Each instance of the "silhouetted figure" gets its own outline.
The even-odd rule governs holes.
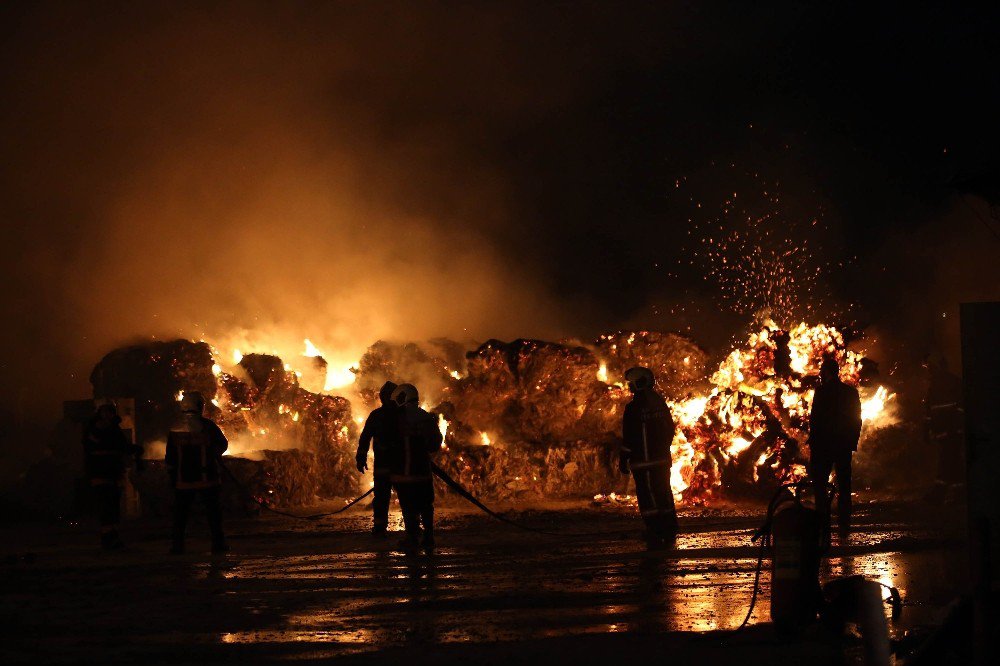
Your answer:
[[[654,376],[648,368],[637,367],[626,371],[625,376],[634,398],[626,406],[623,417],[623,440],[620,458],[620,469],[623,474],[631,472],[635,481],[638,504],[646,529],[647,544],[652,548],[664,547],[676,537],[678,524],[670,480],[672,463],[669,449],[675,433],[675,427],[670,410],[663,398],[654,388]]]
[[[856,388],[840,381],[838,363],[832,359],[827,359],[821,365],[820,378],[821,382],[815,391],[810,416],[808,441],[810,450],[809,475],[814,485],[817,505],[821,515],[827,515],[829,510],[829,498],[826,487],[832,470],[836,472],[838,503],[838,524],[842,532],[846,532],[850,525],[851,501],[852,454],[857,450],[862,424],[860,398]]]
[[[392,395],[397,387],[395,383],[388,381],[380,389],[379,396],[382,405],[370,413],[362,430],[356,455],[357,470],[362,473],[368,469],[367,459],[370,445],[374,453],[374,461],[373,478],[374,482],[373,517],[373,535],[384,536],[388,528],[388,515],[391,497],[391,484],[390,451],[392,440],[398,437],[398,414],[399,408],[392,400]]]
[[[212,552],[219,553],[228,551],[222,528],[222,515],[220,495],[221,477],[221,457],[228,447],[228,442],[221,430],[214,422],[203,416],[204,401],[200,393],[192,392],[184,395],[181,401],[182,417],[168,435],[165,461],[175,493],[174,518],[171,554],[184,553],[185,532],[192,505],[196,496],[200,496],[205,507],[212,538]]]
[[[793,370],[791,366],[791,354],[789,346],[790,340],[790,334],[784,330],[779,329],[774,331],[771,336],[775,344],[775,348],[773,354],[773,370],[776,377],[788,378],[798,375]]]
[[[938,360],[928,356],[923,365],[927,372],[927,389],[924,402],[925,408],[925,438],[938,454],[938,468],[937,479],[939,483],[951,485],[962,482],[965,474],[965,449],[964,412],[962,406],[962,384],[960,378],[948,371],[945,358]]]
[[[119,426],[121,419],[114,404],[106,403],[99,406],[96,413],[86,424],[83,435],[85,474],[93,493],[99,518],[102,547],[106,549],[121,549],[124,545],[119,535],[121,496],[127,456],[133,455],[142,450],[129,441]]]
[[[431,456],[440,450],[443,439],[436,418],[418,406],[418,391],[412,384],[402,384],[395,389],[392,398],[398,407],[397,417],[398,436],[392,443],[390,461],[392,486],[396,491],[403,516],[406,536],[399,546],[408,553],[415,553],[420,546],[429,554],[434,550],[433,523],[433,485],[431,473]],[[421,524],[423,531],[421,540]]]

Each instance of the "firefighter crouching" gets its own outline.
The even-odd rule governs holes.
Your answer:
[[[223,534],[220,492],[221,480],[221,457],[228,447],[228,442],[221,430],[214,422],[203,416],[204,401],[200,393],[192,392],[184,395],[181,401],[182,417],[168,435],[165,460],[174,494],[174,517],[171,554],[180,554],[184,552],[185,531],[192,504],[196,496],[200,496],[205,507],[212,538],[212,553],[221,553],[229,550]]]
[[[367,458],[370,445],[374,453],[374,467],[373,471],[374,489],[374,497],[372,502],[373,516],[373,533],[376,537],[386,535],[388,527],[388,515],[391,497],[391,472],[389,460],[391,443],[398,435],[398,407],[392,400],[392,395],[398,385],[388,380],[379,391],[381,405],[370,413],[364,425],[356,454],[356,465],[359,472],[365,472],[368,467]]]
[[[650,548],[660,548],[668,545],[674,540],[678,528],[676,512],[670,483],[671,463],[670,446],[676,430],[670,410],[662,396],[654,390],[654,375],[648,368],[634,367],[624,374],[633,398],[625,408],[623,419],[623,440],[620,458],[620,469],[623,474],[632,473],[635,483],[639,508],[646,527],[646,540]]]
[[[104,549],[112,550],[125,547],[119,535],[120,509],[126,456],[141,453],[141,448],[130,443],[119,425],[121,421],[114,403],[104,403],[99,406],[96,413],[85,426],[83,437],[83,445],[85,461],[85,472],[96,503],[100,525],[101,544]]]
[[[418,406],[418,391],[412,384],[402,384],[395,389],[391,398],[397,405],[398,436],[394,439],[390,459],[392,488],[395,488],[403,516],[406,536],[399,546],[407,553],[414,553],[420,548],[430,555],[434,548],[433,525],[433,505],[434,495],[431,471],[431,456],[440,450],[443,439],[436,418]]]

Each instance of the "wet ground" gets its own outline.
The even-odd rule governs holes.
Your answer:
[[[765,565],[762,592],[748,630],[733,634],[746,615],[758,552],[748,535],[760,522],[760,509],[683,511],[682,532],[674,550],[650,553],[641,542],[632,507],[593,507],[582,501],[508,514],[532,526],[598,536],[546,536],[518,530],[461,506],[439,510],[438,550],[434,556],[406,556],[394,550],[395,538],[377,540],[367,533],[369,517],[363,507],[317,522],[275,517],[229,522],[233,551],[225,556],[209,556],[204,525],[194,524],[188,555],[167,556],[164,524],[152,520],[127,525],[129,549],[114,554],[97,551],[89,525],[21,526],[0,530],[0,563],[5,589],[0,602],[4,637],[0,655],[4,662],[92,662],[200,663],[224,661],[323,660],[397,662],[404,657],[435,664],[474,660],[485,664],[548,659],[592,663],[651,655],[702,659],[702,663],[827,663],[834,657],[829,638],[818,634],[793,643],[778,641],[767,622],[769,581]],[[904,613],[891,628],[896,638],[937,625],[964,584],[965,561],[960,509],[907,502],[869,502],[858,506],[857,526],[846,544],[834,544],[823,577],[859,573],[898,587],[904,598]]]

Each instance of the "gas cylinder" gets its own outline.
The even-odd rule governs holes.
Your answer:
[[[822,519],[813,503],[786,489],[774,504],[770,527],[771,535],[771,583],[770,616],[777,630],[782,633],[795,633],[816,620],[822,598],[819,580],[819,567],[824,548],[824,527]]]

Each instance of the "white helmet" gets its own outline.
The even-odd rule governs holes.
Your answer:
[[[654,385],[654,375],[650,369],[643,367],[634,367],[626,371],[624,376],[629,385],[630,391],[635,392],[652,389]]]
[[[405,383],[398,386],[392,393],[392,401],[401,406],[410,403],[417,403],[419,399],[418,392],[415,386],[409,383]]]

